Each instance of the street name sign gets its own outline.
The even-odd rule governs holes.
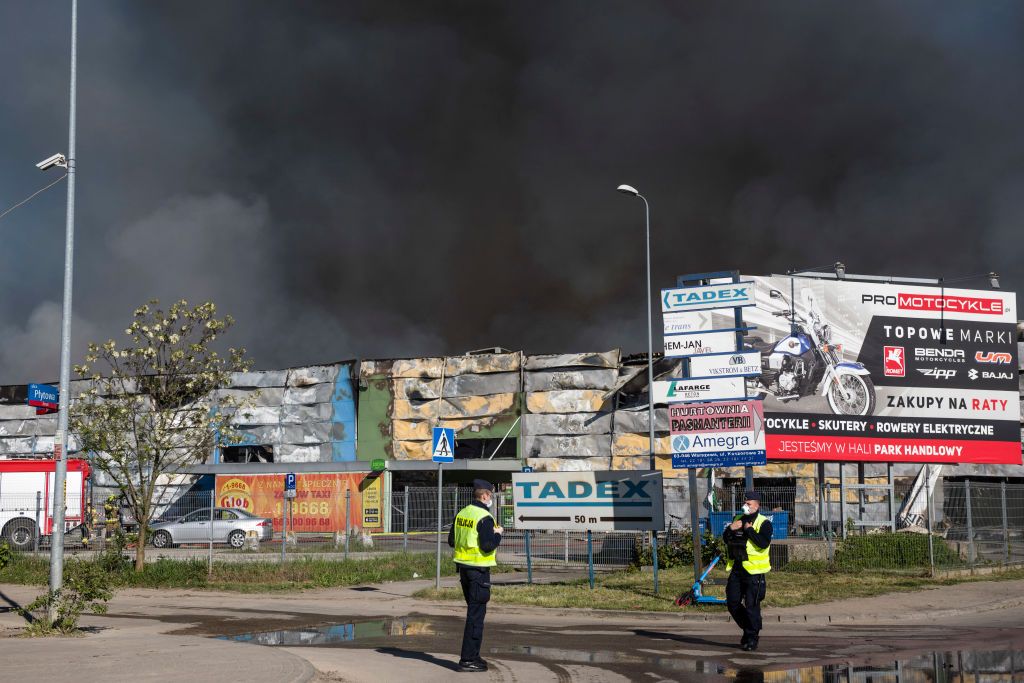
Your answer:
[[[51,385],[41,384],[29,384],[27,392],[27,404],[36,407],[36,414],[45,414],[55,412],[59,409],[59,391],[57,387]]]
[[[512,474],[515,529],[574,530],[572,531],[664,530],[664,504],[662,474],[658,472],[629,471],[606,471],[602,472],[537,472]]]
[[[746,400],[669,406],[669,417],[671,437],[673,468],[754,466],[766,464],[763,403],[759,400]]]
[[[707,401],[740,399],[745,397],[745,378],[741,376],[717,378],[675,379],[654,382],[654,402],[664,404]]]
[[[432,450],[432,458],[433,462],[442,463],[450,463],[454,462],[454,446],[455,440],[454,433],[454,429],[449,428],[433,427]]]
[[[662,312],[666,313],[742,307],[755,305],[755,291],[754,282],[744,281],[689,287],[662,290]]]

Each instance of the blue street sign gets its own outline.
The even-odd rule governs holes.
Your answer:
[[[454,429],[436,427],[433,428],[432,451],[432,461],[440,463],[450,463],[454,462],[454,441],[455,443]]]
[[[521,471],[523,473],[532,473],[534,469],[530,466],[522,466]]]
[[[285,475],[285,490],[287,491],[296,489],[296,475],[293,473],[289,473]]]
[[[32,406],[51,408],[56,408],[59,403],[59,399],[58,388],[51,385],[39,384],[28,384],[27,403]]]

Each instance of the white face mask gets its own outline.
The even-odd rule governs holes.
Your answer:
[[[750,506],[748,504],[744,503],[741,509],[744,515],[747,515],[751,514],[752,510]]]
[[[489,509],[492,508],[493,504],[493,498],[489,498],[485,500],[480,501]]]

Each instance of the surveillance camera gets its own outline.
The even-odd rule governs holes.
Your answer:
[[[36,164],[37,168],[44,171],[52,167],[57,166],[67,168],[67,164],[65,156],[59,153],[53,155],[42,161]]]

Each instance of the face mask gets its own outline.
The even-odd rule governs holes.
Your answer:
[[[491,498],[486,499],[488,500],[482,501],[481,501],[488,509],[492,508],[493,504],[493,499]]]
[[[749,505],[745,503],[741,508],[744,515],[748,515],[751,514],[752,510]]]

